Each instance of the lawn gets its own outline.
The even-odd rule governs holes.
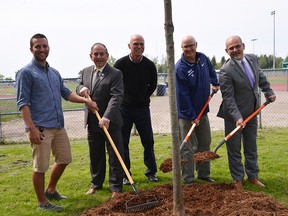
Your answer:
[[[6,86],[0,85],[0,98],[7,98],[5,99],[0,99],[0,108],[1,118],[1,122],[4,122],[12,120],[17,118],[21,115],[18,115],[14,114],[18,112],[16,102],[16,88],[11,85],[10,86]],[[63,99],[62,100],[62,106],[63,110],[78,109],[83,109],[85,105],[82,103],[72,103]],[[70,81],[65,84],[72,92],[75,92],[76,88],[78,84],[77,82]],[[7,115],[10,113],[12,115]]]
[[[30,146],[27,144],[0,145],[0,215],[53,215],[56,213],[37,211],[35,208],[37,203],[31,180],[31,167],[32,167]],[[265,183],[267,187],[263,189],[252,187],[245,181],[244,189],[251,191],[261,191],[288,206],[288,179],[287,175],[288,141],[288,128],[266,128],[259,130],[258,137],[258,146],[260,173],[259,178]],[[102,203],[109,199],[111,195],[108,185],[107,177],[102,190],[91,196],[87,196],[85,193],[89,188],[90,184],[88,148],[86,140],[75,140],[71,142],[73,158],[73,162],[68,166],[58,185],[58,192],[69,197],[67,200],[58,201],[52,202],[65,208],[64,210],[56,215],[80,215],[85,209],[89,209]],[[132,136],[130,145],[132,169],[132,176],[138,190],[141,190],[164,184],[172,184],[172,173],[164,173],[158,171],[159,183],[148,183],[144,175],[145,167],[143,163],[143,149],[140,143],[138,136]],[[228,168],[225,144],[216,152],[222,157],[211,162],[211,177],[215,179],[217,183],[230,183],[231,179]],[[160,134],[155,134],[155,153],[158,167],[166,159],[171,157],[171,139],[170,135]],[[211,148],[213,149],[219,141],[223,140],[223,132],[213,132]],[[131,186],[124,186],[124,191],[132,191]],[[46,183],[47,183],[49,175],[46,175]],[[196,180],[196,183],[202,184],[204,183]]]

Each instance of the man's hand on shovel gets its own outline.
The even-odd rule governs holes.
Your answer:
[[[83,87],[80,91],[80,96],[84,97],[88,100],[85,103],[86,105],[89,109],[90,110],[93,112],[96,110],[98,111],[99,109],[97,103],[94,101],[92,101],[89,94],[90,94],[90,90],[86,87]]]
[[[85,96],[88,100],[87,105],[91,111],[97,115],[98,118],[98,114],[99,116],[99,126],[100,128],[104,128],[104,127],[108,130],[110,124],[110,120],[108,118],[104,117],[101,118],[100,115],[97,113],[99,110],[99,109],[96,103],[97,102],[92,101],[92,100],[89,94],[85,94]],[[91,105],[93,106],[89,107],[88,102],[93,104]],[[96,106],[94,106],[95,104]]]
[[[86,105],[89,109],[90,110],[93,112],[95,112],[96,109],[98,112],[99,109],[96,102],[92,101],[93,100],[88,99],[86,103],[85,102]]]
[[[106,127],[107,130],[109,128],[110,120],[104,117],[102,117],[99,121],[99,127],[101,128]]]

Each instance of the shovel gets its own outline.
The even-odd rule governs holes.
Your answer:
[[[194,122],[191,127],[182,143],[180,146],[180,150],[182,150],[183,146],[187,143],[190,138],[190,137],[194,130],[197,125],[197,123],[195,122],[199,122],[210,101],[215,93],[218,93],[214,90],[212,90],[212,91],[208,98],[206,103],[204,105],[199,114],[197,118],[197,121],[195,121]]]
[[[243,128],[243,126],[259,113],[264,107],[270,103],[269,99],[268,101],[267,99],[265,103],[264,103],[256,110],[249,116],[243,121],[241,125],[239,125],[232,131],[222,140],[218,143],[213,152],[199,152],[194,154],[193,159],[196,162],[200,162],[198,163],[205,162],[221,157],[217,154],[216,155],[217,150],[238,131]]]
[[[142,211],[148,209],[153,208],[159,205],[159,201],[157,200],[155,196],[148,196],[140,195],[130,174],[118,150],[107,129],[104,125],[103,129],[106,135],[106,136],[110,143],[122,167],[127,177],[134,192],[136,193],[137,197],[131,199],[126,202],[126,212],[131,212]],[[99,114],[97,110],[95,110],[95,114],[97,118],[100,122],[101,117]],[[134,205],[134,203],[137,203],[137,199],[143,202],[143,200],[148,202]],[[88,94],[88,99],[91,100],[91,98]],[[129,203],[132,203],[132,205],[129,205]]]
[[[190,138],[190,137],[194,130],[197,125],[197,122],[199,122],[210,101],[215,93],[218,93],[214,90],[212,90],[212,91],[203,107],[198,115],[197,119],[196,120],[192,125],[185,138],[180,146],[180,151],[182,150],[183,146],[187,143]],[[165,173],[172,171],[172,159],[166,159],[160,166],[160,170]],[[186,163],[186,161],[182,160],[181,163],[182,164]]]

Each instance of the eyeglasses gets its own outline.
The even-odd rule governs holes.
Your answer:
[[[242,44],[238,44],[234,46],[228,48],[229,51],[233,51],[235,48],[237,50],[241,48]]]
[[[193,44],[182,46],[183,49],[186,49],[191,48],[197,45],[195,44],[197,43],[193,43]]]

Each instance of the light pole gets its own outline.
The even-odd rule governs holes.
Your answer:
[[[251,40],[253,44],[253,55],[254,53],[254,42],[258,39],[253,38],[255,39],[251,39]]]
[[[273,11],[272,10],[271,15],[273,15],[273,69],[275,69],[275,11]]]
[[[262,116],[261,111],[258,116],[258,123],[260,128],[262,128]],[[253,39],[251,39],[251,40],[253,44],[253,54],[255,54],[254,49],[254,44],[257,39],[255,38]],[[259,97],[259,101],[261,101],[261,90],[262,89],[258,88],[259,94],[258,93]]]

